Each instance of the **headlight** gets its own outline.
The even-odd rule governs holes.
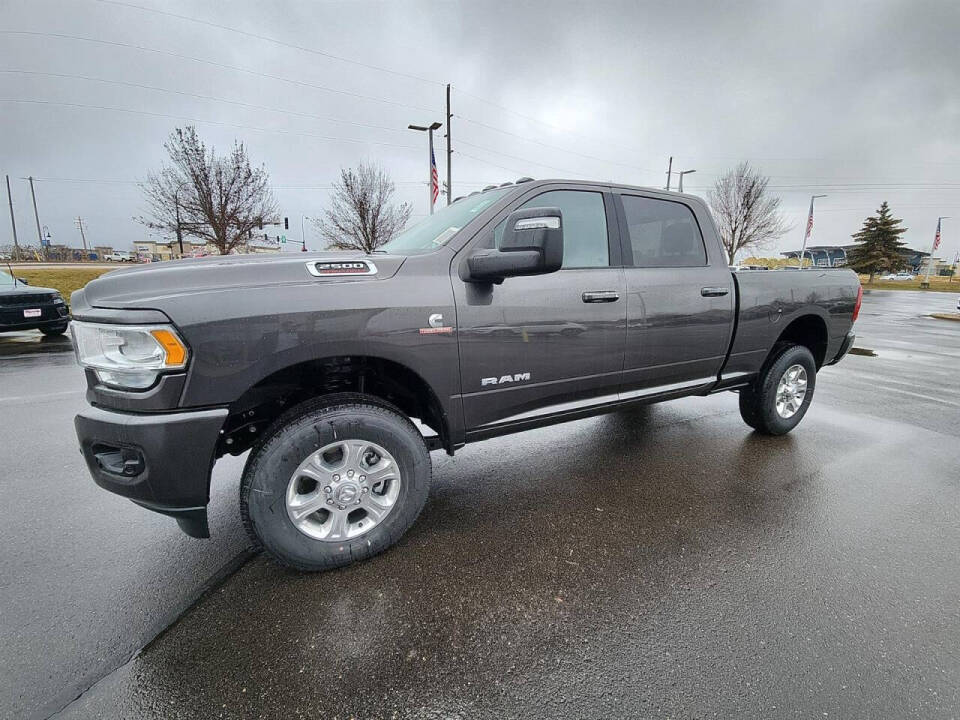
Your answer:
[[[108,385],[129,389],[144,389],[153,385],[161,371],[182,369],[186,366],[188,355],[187,347],[172,327],[167,325],[133,326],[74,322],[70,325],[78,361],[82,366],[94,369],[100,381]]]
[[[64,304],[64,301],[62,295],[58,292],[54,294],[53,299],[53,303],[56,304]]]

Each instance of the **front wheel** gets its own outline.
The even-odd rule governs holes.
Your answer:
[[[304,571],[326,570],[373,556],[394,544],[416,520],[428,496],[431,477],[430,457],[421,433],[404,415],[374,399],[358,395],[336,395],[302,404],[279,419],[252,451],[245,468],[241,488],[241,513],[250,538],[280,563]]]
[[[740,391],[739,404],[741,415],[744,421],[760,433],[771,435],[782,435],[793,429],[805,415],[812,400],[816,381],[816,363],[810,350],[803,345],[783,344],[776,347],[753,385]]]

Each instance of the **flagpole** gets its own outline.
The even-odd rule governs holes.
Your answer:
[[[930,277],[933,266],[934,260],[933,256],[940,244],[941,238],[941,223],[942,219],[949,219],[950,216],[940,216],[938,219],[936,231],[930,254],[927,261],[927,267],[924,281],[921,284],[921,288],[929,288]]]
[[[434,157],[433,134],[433,129],[431,128],[428,133],[429,137],[429,166],[428,189],[430,200],[430,214],[434,214],[434,208],[433,179]]]
[[[815,198],[827,197],[824,195],[812,195],[811,197],[807,223],[803,240],[800,256],[800,269],[803,270],[803,261],[807,242],[812,230],[813,222],[813,218],[814,202]],[[813,266],[813,257],[811,253],[811,266]],[[830,263],[829,252],[827,255],[828,263]]]

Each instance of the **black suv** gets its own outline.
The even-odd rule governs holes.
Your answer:
[[[59,335],[64,333],[67,329],[70,318],[68,309],[60,293],[53,288],[31,287],[23,280],[17,278],[0,269],[0,332],[38,329],[46,335]]]

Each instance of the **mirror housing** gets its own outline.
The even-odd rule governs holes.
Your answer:
[[[467,261],[471,281],[500,283],[507,277],[553,273],[561,268],[563,259],[563,227],[561,210],[556,207],[517,209],[508,216],[500,242],[495,250],[487,249],[476,251]]]

